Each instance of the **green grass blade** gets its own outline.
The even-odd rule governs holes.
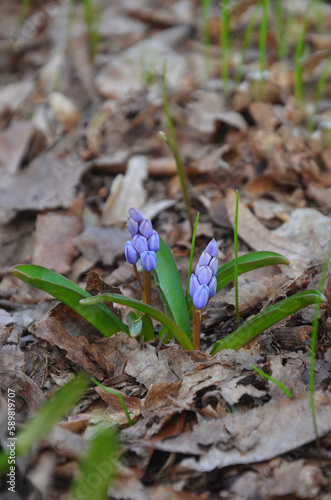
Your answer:
[[[49,400],[45,402],[34,417],[26,423],[25,427],[17,433],[16,450],[16,457],[26,453],[49,433],[53,427],[77,402],[89,384],[90,380],[88,376],[82,374],[70,380],[65,386],[64,386],[57,391]],[[8,462],[8,454],[3,452],[0,456],[0,472],[7,468]]]
[[[293,395],[290,390],[285,387],[281,382],[276,379],[275,379],[258,367],[254,365],[250,365],[253,369],[263,377],[270,381],[274,383],[289,397],[293,397]]]
[[[99,303],[101,301],[109,301],[127,306],[148,314],[157,320],[166,327],[182,346],[185,350],[193,350],[193,346],[189,338],[183,329],[178,325],[177,325],[173,319],[157,309],[147,304],[131,298],[125,297],[121,295],[108,293],[89,298],[83,299],[81,300],[81,304],[92,305]]]
[[[219,351],[225,349],[232,349],[237,350],[242,347],[265,330],[288,316],[309,305],[316,304],[326,301],[325,297],[319,292],[314,290],[310,290],[296,294],[283,300],[260,313],[245,323],[225,338],[216,342],[210,354],[213,355]]]
[[[289,265],[289,260],[280,254],[274,252],[262,251],[252,252],[242,256],[238,257],[238,275],[263,267],[274,265]],[[235,275],[235,261],[234,259],[220,267],[216,275],[217,281],[217,292],[233,280]]]
[[[120,392],[109,388],[98,382],[96,379],[92,378],[92,381],[101,388],[107,392],[118,397],[124,412],[127,418],[129,425],[132,426],[133,424],[132,420],[127,409],[123,396]]]
[[[96,328],[107,338],[119,331],[124,331],[128,334],[128,328],[118,319],[116,315],[103,304],[98,304],[91,309],[80,305],[80,299],[92,296],[77,285],[61,275],[43,267],[32,265],[19,265],[12,268],[11,272],[17,277],[28,284],[44,291],[48,293],[68,306],[83,317]]]
[[[170,136],[170,142],[164,133],[160,135],[165,141],[168,145],[173,153],[176,162],[177,172],[185,205],[188,217],[190,224],[192,234],[193,232],[193,219],[191,203],[188,189],[187,178],[186,174],[180,155],[177,139],[173,122],[170,111],[167,85],[166,76],[167,66],[167,62],[165,59],[163,67],[163,89],[164,107],[164,111],[166,118]]]
[[[120,451],[119,441],[115,430],[111,428],[103,428],[93,440],[85,456],[80,460],[78,477],[74,481],[70,490],[67,500],[81,500],[85,499],[102,500],[108,499],[107,492],[110,483],[116,478],[117,474]]]
[[[314,396],[315,364],[315,359],[317,339],[320,304],[321,303],[317,303],[315,307],[312,328],[311,338],[310,355],[309,379],[310,402],[311,406],[312,416],[315,434],[315,437],[319,459],[321,458],[320,443],[316,415]],[[319,292],[322,293],[324,288],[331,257],[331,241],[330,241],[322,270],[318,288]]]
[[[166,312],[185,332],[188,337],[191,337],[191,332],[189,316],[187,308],[186,301],[183,291],[178,271],[172,254],[169,248],[164,241],[160,237],[160,249],[157,254],[157,265],[153,274],[156,285],[158,289]]]
[[[197,214],[193,232],[192,237],[189,266],[187,282],[185,296],[187,301],[189,289],[189,284],[192,271],[193,258],[195,245],[196,234],[199,218],[199,211]]]
[[[234,261],[235,283],[235,300],[236,312],[237,326],[240,327],[239,301],[239,297],[238,270],[238,224],[239,202],[239,194],[236,190],[236,205],[235,209],[234,232],[234,249],[235,257]]]
[[[229,21],[229,0],[222,0],[221,25],[220,37],[221,59],[221,70],[223,86],[223,89],[226,95],[228,94],[229,74],[229,58],[230,44]]]

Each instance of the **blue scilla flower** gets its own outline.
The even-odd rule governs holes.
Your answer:
[[[135,265],[140,258],[143,269],[147,271],[155,270],[157,261],[156,254],[160,247],[160,241],[158,233],[154,230],[150,219],[145,218],[136,208],[129,208],[129,216],[127,220],[127,226],[131,236],[132,240],[126,243],[125,250],[125,255],[128,262]]]
[[[201,309],[205,308],[208,302],[209,298],[215,295],[217,286],[216,274],[218,267],[218,249],[216,241],[213,238],[201,255],[194,274],[191,274],[189,286],[189,293],[193,301],[193,303],[196,309]]]

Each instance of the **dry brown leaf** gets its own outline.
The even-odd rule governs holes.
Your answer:
[[[34,247],[32,259],[33,264],[49,268],[61,274],[65,274],[69,272],[71,268],[72,261],[76,251],[73,241],[75,236],[79,234],[83,228],[82,219],[83,199],[81,199],[81,213],[78,217],[70,210],[66,213],[49,212],[45,214],[38,215],[36,223],[36,227],[34,235]]]
[[[287,397],[271,402],[242,414],[229,415],[223,418],[210,421],[203,421],[195,426],[191,432],[185,432],[174,438],[170,438],[154,444],[155,448],[165,451],[177,453],[195,455],[191,458],[184,458],[175,469],[182,471],[195,471],[206,472],[236,464],[250,464],[267,460],[293,450],[314,440],[315,434],[312,421],[309,395],[305,394],[292,400]],[[317,422],[320,437],[331,431],[331,423],[329,412],[331,401],[330,395],[326,394],[315,393],[315,402]]]
[[[101,334],[91,325],[79,315],[65,305],[60,303],[53,308],[38,321],[32,324],[28,330],[37,337],[48,341],[51,345],[55,345],[66,351],[66,357],[81,367],[90,372],[95,373],[97,377],[102,376],[101,369],[107,370],[107,361],[104,354],[93,342],[99,339]],[[97,355],[100,358],[96,361]]]
[[[238,235],[253,249],[259,251],[273,251],[282,254],[289,259],[291,264],[290,268],[286,270],[289,276],[289,269],[294,273],[293,278],[313,261],[314,255],[307,246],[299,242],[296,242],[293,234],[288,238],[279,236],[280,228],[275,231],[271,231],[261,224],[258,220],[242,202],[239,209]],[[229,190],[227,194],[226,201],[227,210],[229,215],[230,221],[234,222],[235,206],[235,191]],[[309,233],[304,232],[305,226],[300,225],[301,234],[305,233],[307,238]]]
[[[80,163],[75,164],[74,167],[65,161],[60,161],[50,153],[39,155],[33,162],[15,177],[3,175],[1,180],[0,193],[0,221],[6,223],[15,216],[18,212],[27,211],[41,211],[47,209],[69,208],[69,206],[76,194],[76,187],[81,177],[88,167]]]
[[[63,127],[65,131],[69,131],[77,126],[80,114],[78,109],[71,99],[59,92],[51,92],[49,96],[49,103],[54,113],[57,120]]]
[[[127,230],[128,229],[116,227],[105,228],[95,227],[87,227],[80,235],[74,238],[74,243],[78,249],[82,252],[83,256],[91,263],[101,262],[105,265],[112,265],[119,256],[123,256],[125,244],[130,236]]]
[[[112,225],[125,222],[128,216],[128,211],[130,207],[134,207],[139,210],[144,205],[146,198],[146,194],[143,183],[146,179],[148,175],[148,162],[146,157],[141,155],[142,156],[134,156],[129,160],[126,172],[124,176],[118,176],[112,185],[112,189],[110,194],[103,209],[102,216],[103,223],[107,225]]]
[[[259,127],[266,128],[272,131],[274,131],[280,123],[279,119],[277,117],[273,111],[273,107],[263,102],[255,101],[249,105],[249,111],[252,117],[255,122]]]
[[[32,121],[23,121],[15,123],[6,130],[0,134],[0,168],[2,172],[5,171],[13,175],[19,170],[22,161],[29,145],[30,144],[35,133],[35,128]]]

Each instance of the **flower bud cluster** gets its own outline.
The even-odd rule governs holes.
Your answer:
[[[193,301],[193,303],[196,309],[201,309],[205,308],[208,302],[209,298],[215,295],[217,283],[216,276],[218,268],[218,248],[215,239],[212,239],[200,256],[200,258],[195,270],[195,273],[190,276],[189,293]]]
[[[148,219],[143,217],[141,213],[135,208],[129,208],[129,216],[127,220],[127,226],[133,240],[127,242],[125,248],[125,257],[129,263],[135,265],[140,258],[143,269],[147,271],[155,270],[157,261],[156,252],[159,250],[160,244],[158,233],[153,229],[151,221]]]

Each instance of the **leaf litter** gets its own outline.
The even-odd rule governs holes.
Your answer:
[[[121,332],[107,339],[67,307],[9,276],[11,265],[30,262],[50,268],[77,281],[93,294],[115,290],[136,297],[138,292],[123,254],[128,235],[124,226],[129,206],[140,208],[171,247],[185,284],[190,246],[190,233],[173,160],[156,132],[165,129],[161,83],[163,60],[167,59],[170,109],[178,135],[180,152],[189,177],[193,208],[201,213],[196,245],[199,252],[213,235],[218,242],[222,261],[233,257],[234,188],[240,191],[239,229],[240,251],[265,250],[280,252],[290,260],[290,266],[262,268],[239,277],[239,310],[245,319],[292,293],[318,286],[321,266],[331,235],[330,210],[330,150],[324,147],[319,128],[313,141],[298,128],[298,115],[291,95],[286,95],[290,73],[271,67],[275,80],[266,103],[252,98],[244,84],[231,101],[221,91],[219,73],[206,77],[199,2],[164,2],[141,0],[137,4],[105,2],[100,22],[100,48],[93,63],[90,57],[90,39],[78,4],[67,40],[68,4],[59,1],[54,11],[32,1],[28,15],[46,14],[48,23],[38,31],[15,31],[20,2],[5,3],[0,20],[0,225],[1,251],[0,262],[0,378],[3,395],[9,387],[16,391],[19,426],[57,389],[83,368],[108,387],[121,393],[134,423],[130,428],[117,397],[91,385],[83,399],[30,456],[21,457],[20,472],[35,492],[38,483],[45,498],[63,498],[88,440],[102,420],[118,427],[124,452],[117,480],[109,490],[109,498],[127,499],[262,498],[328,498],[330,466],[330,375],[331,371],[330,324],[327,311],[321,311],[315,375],[315,400],[322,461],[317,460],[309,397],[309,357],[312,311],[307,309],[276,325],[239,351],[222,351],[212,358],[207,354],[210,344],[235,329],[234,287],[230,283],[220,296],[215,297],[203,317],[202,352],[187,352],[173,342],[160,348],[156,340],[145,345]],[[306,37],[317,51],[305,60],[305,80],[311,88],[330,52],[329,43],[311,32]],[[232,7],[233,20],[242,32],[255,2],[239,1]],[[289,400],[275,384],[260,377],[250,366],[255,364],[289,388],[295,396]],[[220,35],[217,14],[210,17],[211,34]],[[326,24],[331,18],[325,2],[321,2]],[[217,68],[219,53],[211,50],[211,60]],[[1,398],[0,419],[4,423],[5,403]],[[293,2],[291,9],[302,14],[302,5]],[[128,309],[115,306],[124,320]],[[320,105],[318,119],[321,123],[326,111]],[[269,51],[275,34],[270,30]]]

